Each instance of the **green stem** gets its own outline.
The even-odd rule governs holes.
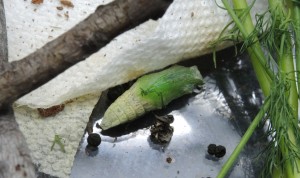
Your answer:
[[[293,57],[292,52],[292,46],[290,37],[285,37],[288,35],[283,34],[282,37],[280,51],[281,51],[279,55],[279,65],[280,69],[283,74],[281,75],[286,75],[287,79],[287,81],[289,84],[289,89],[287,93],[285,93],[289,96],[288,100],[288,104],[291,106],[295,120],[294,122],[297,122],[298,110],[298,101],[296,83],[294,69]],[[300,165],[300,160],[296,158],[296,163],[298,164],[293,166],[291,162],[287,160],[284,165],[285,171],[287,177],[290,178],[300,177],[300,173],[297,172],[297,167],[295,167]],[[294,145],[298,145],[292,128],[288,128],[289,141],[290,140]],[[290,154],[286,148],[284,141],[282,141],[281,146],[281,151],[284,157],[288,158]]]
[[[291,8],[292,12],[292,16],[294,29],[294,34],[295,50],[296,68],[297,73],[298,91],[298,97],[300,94],[299,95],[300,91],[300,5],[295,2],[290,2],[292,3]]]
[[[256,36],[253,40],[253,44],[249,47],[247,48],[248,52],[250,55],[251,61],[255,71],[258,81],[263,92],[265,96],[268,96],[270,91],[270,87],[271,79],[275,77],[274,76],[273,72],[268,68],[267,67],[267,61],[264,56],[262,49],[257,37]],[[243,36],[244,39],[248,39],[255,29],[250,15],[248,12],[242,22],[236,14],[236,13],[231,7],[227,0],[222,0],[223,3],[225,7]],[[244,0],[233,0],[233,2],[235,9],[247,9],[249,8],[246,1]]]
[[[292,109],[294,121],[292,121],[297,123],[298,113],[298,97],[295,74],[292,47],[292,40],[290,36],[289,29],[289,23],[284,27],[286,32],[283,32],[281,36],[281,41],[277,43],[279,44],[280,48],[278,56],[278,62],[281,75],[285,75],[287,79],[286,82],[288,83],[289,89],[286,93],[288,96],[288,103]],[[285,177],[290,178],[299,178],[300,174],[297,170],[297,166],[299,166],[300,162],[299,158],[296,158],[294,163],[291,162],[289,158],[290,154],[288,149],[286,147],[284,140],[280,140],[279,143],[281,152],[283,157],[287,159],[284,164],[284,171]],[[277,6],[282,6],[282,0],[269,0],[269,5],[270,3],[271,10],[276,11]],[[294,132],[293,128],[288,128],[288,138],[295,146],[297,143]],[[293,3],[288,2],[288,6],[291,8]],[[280,11],[284,13],[285,17],[288,17],[285,11]],[[273,176],[277,176],[279,174],[274,172]],[[282,19],[275,19],[280,21]],[[299,61],[299,55],[297,60]],[[295,38],[296,42],[298,40]],[[300,50],[296,48],[296,50]],[[296,36],[296,31],[295,34]],[[298,43],[299,46],[299,42]]]
[[[298,101],[293,60],[292,53],[292,47],[290,35],[283,33],[279,42],[275,40],[280,48],[278,52],[279,64],[280,65],[279,72],[287,77],[287,82],[289,83],[288,100],[288,104],[292,107],[294,118],[297,118],[298,112]],[[270,92],[270,86],[272,79],[276,79],[273,72],[267,67],[267,62],[259,42],[257,36],[251,39],[254,43],[249,47],[247,49],[250,55],[252,63],[260,85],[265,96],[269,96]],[[248,39],[252,36],[255,29],[249,12],[241,14],[238,10],[242,10],[241,12],[249,8],[247,4],[246,0],[232,0],[234,8],[233,10],[227,0],[222,0],[223,3],[228,12],[239,29],[244,39]],[[258,125],[261,119],[258,116],[263,117],[266,111],[266,104],[270,105],[270,101],[266,101],[259,113],[255,118],[240,142],[228,160],[223,167],[218,176],[218,178],[224,177],[232,166],[243,148],[249,139],[257,125]],[[285,144],[285,140],[280,139],[278,142],[282,156],[287,159],[284,163],[283,168],[285,169],[280,174],[287,175],[283,177],[291,178],[300,177],[296,167],[300,165],[300,161],[296,158],[296,162],[292,163],[288,158],[290,155],[289,151]],[[277,12],[277,5],[283,5],[282,0],[269,0],[270,10],[275,13],[280,13],[274,18],[279,18],[279,23],[275,25],[280,31],[282,27],[287,32],[289,32],[289,25],[285,26],[285,22],[281,22],[282,19],[287,20],[289,19],[280,17],[288,17],[285,11],[281,11],[283,6],[280,6],[281,9]],[[288,140],[297,145],[294,132],[292,128],[288,128]],[[274,170],[274,177],[279,176],[280,167],[278,170]],[[298,57],[299,70],[300,68],[300,61]],[[273,19],[276,23],[278,19]],[[283,24],[284,26],[277,26]],[[300,43],[300,40],[296,41]]]
[[[283,41],[285,41],[282,48],[282,54],[280,55],[279,64],[281,72],[287,77],[287,81],[289,84],[289,90],[287,94],[289,95],[289,103],[293,110],[294,118],[296,118],[297,120],[298,114],[298,101],[296,84],[294,68],[293,57],[292,53],[291,42],[290,38],[285,38],[284,36],[286,35],[283,35]]]
[[[248,128],[246,132],[241,139],[241,140],[229,158],[223,166],[217,177],[218,178],[222,178],[226,176],[226,175],[233,165],[246,144],[250,138],[256,128],[264,117],[266,112],[268,109],[270,105],[270,101],[267,99],[266,98],[265,102],[259,112],[254,119],[251,124]]]

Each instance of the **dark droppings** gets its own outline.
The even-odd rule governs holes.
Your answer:
[[[210,144],[207,149],[208,154],[213,155],[218,158],[219,158],[223,157],[226,153],[226,148],[224,146],[220,145],[217,146],[216,144]]]
[[[216,147],[218,147],[214,144],[211,144],[209,145],[207,150],[208,154],[213,155],[214,155],[216,151]]]
[[[172,158],[171,157],[167,157],[166,160],[166,162],[170,164],[172,162]]]
[[[150,128],[151,136],[150,134],[150,139],[153,143],[158,144],[167,144],[170,142],[173,135],[173,131],[174,131],[173,127],[169,125],[174,121],[174,119],[172,115],[167,115],[165,116],[155,116],[156,118],[155,122]]]
[[[99,146],[101,142],[101,138],[99,134],[95,133],[91,133],[91,135],[90,133],[87,139],[88,145],[92,146],[97,147]]]
[[[226,153],[226,148],[224,146],[220,145],[216,147],[216,151],[215,155],[218,159],[219,158],[223,157]]]

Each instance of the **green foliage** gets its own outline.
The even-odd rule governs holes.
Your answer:
[[[300,151],[299,147],[300,135],[300,131],[298,126],[298,122],[297,118],[293,115],[294,112],[289,103],[289,99],[290,83],[286,81],[288,80],[285,75],[281,75],[283,76],[279,76],[279,80],[276,80],[273,84],[269,99],[271,103],[270,107],[267,111],[267,117],[270,121],[267,134],[270,142],[265,151],[266,157],[267,158],[266,162],[268,163],[264,169],[263,173],[263,177],[266,177],[272,175],[275,169],[280,169],[283,173],[287,168],[284,164],[290,164],[292,170],[299,167]]]
[[[265,151],[267,158],[267,166],[264,168],[263,177],[278,177],[291,178],[300,177],[300,132],[298,124],[298,99],[296,85],[296,78],[299,74],[300,66],[300,13],[299,0],[295,1],[289,0],[269,0],[269,7],[268,11],[256,16],[256,25],[253,26],[249,12],[254,2],[248,7],[246,0],[232,0],[233,7],[227,0],[222,0],[225,8],[231,16],[233,20],[224,30],[217,42],[213,45],[216,45],[224,40],[232,40],[235,44],[241,42],[242,46],[240,52],[247,50],[249,54],[260,85],[266,97],[265,101],[271,104],[266,108],[262,107],[266,115],[262,116],[270,122],[267,134],[270,142]],[[224,177],[228,170],[228,165],[232,163],[233,158],[228,158],[229,160],[224,166],[218,177]],[[243,147],[239,144],[232,156],[236,160],[237,155]],[[295,72],[293,50],[296,51],[295,60],[297,72]],[[247,131],[247,134],[253,132],[253,123]],[[247,141],[247,137],[243,137],[241,141],[243,144]],[[253,122],[258,122],[255,118]],[[230,32],[225,35],[225,32]],[[233,27],[232,29],[227,29]]]

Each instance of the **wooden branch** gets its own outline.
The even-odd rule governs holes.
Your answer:
[[[0,71],[0,107],[11,103],[21,96],[29,92],[52,78],[74,64],[84,59],[104,46],[121,33],[151,18],[155,18],[159,14],[163,14],[172,1],[170,0],[118,0],[103,6],[99,6],[95,12],[70,30],[31,54],[19,61],[12,62],[2,71]]]
[[[19,178],[31,177],[35,177],[35,169],[32,161],[30,157],[29,150],[25,139],[23,135],[19,129],[18,125],[14,117],[13,112],[11,106],[4,107],[0,108],[0,178],[10,177]],[[8,65],[8,57],[6,25],[5,14],[4,8],[2,0],[0,0],[0,71],[4,70],[5,66]]]
[[[18,126],[14,118],[12,111],[9,111],[7,114],[0,116],[0,173],[0,177],[6,178],[10,177],[19,178],[31,177],[35,177],[35,169],[29,154],[29,150],[26,143],[25,139],[23,135],[20,131]]]
[[[6,65],[8,61],[7,38],[7,34],[6,27],[5,14],[3,0],[0,0],[0,71],[4,70],[5,63]]]

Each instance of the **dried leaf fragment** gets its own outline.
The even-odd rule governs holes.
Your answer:
[[[43,3],[43,0],[32,0],[31,3],[34,4],[39,4]]]
[[[65,6],[68,7],[69,7],[73,8],[74,6],[74,4],[69,0],[60,0],[60,3]]]
[[[59,105],[53,106],[49,108],[39,108],[37,109],[39,113],[42,117],[47,117],[55,115],[64,109],[64,104]]]
[[[55,7],[58,9],[56,10],[60,10],[60,11],[64,9],[62,8],[64,7],[60,6]]]

